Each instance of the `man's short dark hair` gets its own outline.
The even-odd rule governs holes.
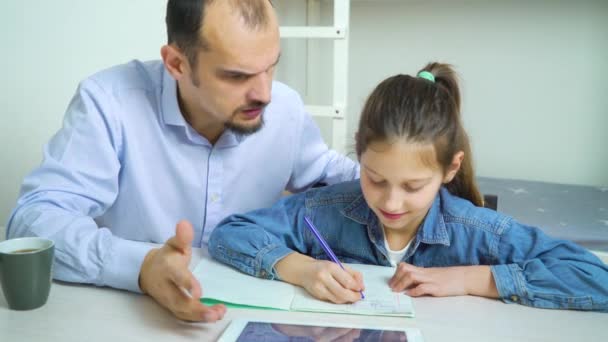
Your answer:
[[[200,49],[209,50],[210,48],[201,35],[205,13],[205,8],[216,0],[168,0],[166,14],[166,21],[168,40],[168,44],[174,44],[181,49],[186,56],[193,67],[196,66],[196,58],[197,54]],[[223,1],[230,1],[231,6],[240,14],[246,26],[252,29],[264,28],[268,23],[268,14],[266,10],[264,2],[269,0],[220,0]]]

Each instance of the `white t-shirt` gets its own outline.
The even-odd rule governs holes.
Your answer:
[[[398,251],[394,251],[390,249],[388,242],[385,237],[384,241],[385,245],[385,247],[388,252],[389,260],[392,266],[395,267],[401,262],[403,258],[411,244],[413,240],[412,238],[410,241],[406,246],[402,249]]]

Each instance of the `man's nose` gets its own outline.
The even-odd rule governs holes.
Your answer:
[[[272,77],[266,72],[262,72],[254,77],[252,81],[251,87],[247,95],[248,101],[253,102],[260,102],[265,104],[270,102],[272,82]]]

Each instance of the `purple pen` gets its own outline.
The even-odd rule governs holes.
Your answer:
[[[320,243],[323,249],[330,258],[343,269],[345,268],[343,266],[337,257],[329,246],[325,240],[320,234],[312,222],[308,217],[304,216],[304,219],[307,225],[310,229],[313,234]],[[361,297],[363,300],[365,297],[363,291],[360,291]]]

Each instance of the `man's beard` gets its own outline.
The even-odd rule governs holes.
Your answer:
[[[264,116],[265,108],[263,108],[258,122],[254,125],[240,125],[232,120],[228,121],[224,124],[225,129],[230,131],[237,135],[243,136],[247,136],[257,132],[264,126]],[[234,117],[238,113],[235,113]]]

